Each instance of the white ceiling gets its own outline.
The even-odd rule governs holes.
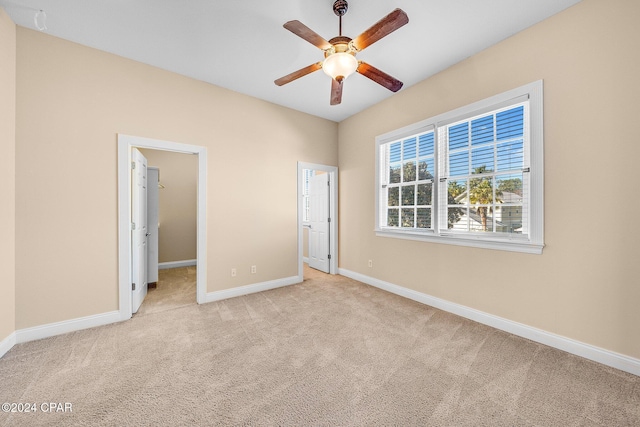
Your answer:
[[[355,73],[345,81],[342,104],[330,107],[330,79],[320,70],[279,88],[272,81],[291,72],[321,60],[323,56],[320,50],[282,27],[288,20],[298,20],[328,40],[338,34],[338,18],[332,11],[332,0],[1,0],[0,4],[18,25],[35,29],[35,10],[44,9],[48,34],[135,60],[333,121],[340,121],[379,102],[394,94],[364,77]],[[358,54],[361,59],[404,82],[403,90],[504,39],[579,2],[574,0],[349,0],[349,10],[343,18],[343,35],[354,38],[398,6],[409,15],[409,23]]]

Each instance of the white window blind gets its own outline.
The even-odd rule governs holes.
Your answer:
[[[448,219],[439,223],[441,231],[484,233],[503,233],[528,235],[528,206],[529,202],[528,185],[529,167],[524,158],[529,146],[528,101],[447,125],[439,128],[440,146],[443,156],[443,173],[439,183],[439,192],[446,196],[446,203],[440,203],[441,216]]]

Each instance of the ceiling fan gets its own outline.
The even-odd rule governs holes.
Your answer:
[[[342,35],[342,16],[348,11],[348,2],[344,0],[336,0],[333,5],[333,11],[339,18],[339,35],[327,41],[315,32],[297,20],[288,21],[283,26],[288,30],[322,50],[323,50],[325,59],[284,76],[274,81],[276,85],[281,86],[320,69],[332,78],[330,105],[336,105],[341,104],[343,84],[344,80],[352,73],[357,72],[390,90],[396,92],[402,87],[403,83],[395,78],[364,62],[356,59],[356,54],[377,41],[408,23],[409,19],[406,13],[398,8],[387,15],[354,39]]]

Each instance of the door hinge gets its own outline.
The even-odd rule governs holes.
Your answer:
[[[328,258],[330,261],[331,257],[331,254],[328,254]]]
[[[328,220],[329,224],[331,222],[331,218],[329,216]]]
[[[135,291],[136,289],[136,284],[134,283],[132,283],[132,291]]]
[[[132,170],[135,169],[136,165],[135,167],[135,163],[133,160],[131,163],[131,168]]]
[[[132,222],[131,227],[132,230],[136,230],[136,226],[135,222]]]

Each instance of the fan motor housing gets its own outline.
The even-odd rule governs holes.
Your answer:
[[[332,46],[331,48],[324,51],[325,58],[335,53],[347,53],[351,54],[355,56],[356,52],[351,42],[352,40],[351,38],[344,36],[338,36],[329,40],[329,42]]]

